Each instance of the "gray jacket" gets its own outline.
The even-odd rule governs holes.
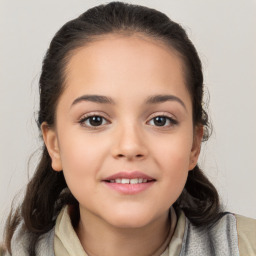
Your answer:
[[[181,250],[179,256],[239,256],[238,242],[238,238],[236,226],[236,219],[233,214],[227,213],[217,222],[215,226],[207,229],[203,229],[196,227],[187,219],[186,220],[185,232],[184,235]],[[21,224],[20,224],[14,235],[11,245],[12,251],[12,256],[28,256],[28,247],[30,239],[30,234],[24,231]],[[42,236],[41,236],[36,248],[36,256],[54,256],[54,228]],[[11,256],[8,253],[7,256]]]

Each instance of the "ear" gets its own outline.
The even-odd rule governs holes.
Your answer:
[[[189,170],[190,170],[194,169],[197,163],[200,152],[201,147],[201,143],[203,136],[203,126],[201,125],[195,127],[193,143],[191,151],[190,158]]]
[[[41,126],[41,129],[45,145],[46,145],[47,149],[52,161],[52,168],[56,171],[60,171],[62,170],[62,166],[59,148],[57,135],[55,130],[51,127],[45,122],[43,122]]]

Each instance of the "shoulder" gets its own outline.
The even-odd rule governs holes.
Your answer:
[[[182,251],[181,255],[205,255],[237,255],[241,256],[256,255],[256,220],[248,218],[228,212],[224,212],[220,218],[214,225],[202,228],[195,226],[186,218],[186,224],[185,231],[183,239]]]
[[[256,255],[256,220],[254,219],[235,214],[237,225],[238,242],[240,255],[242,256],[249,255]]]
[[[14,233],[14,234],[11,241],[11,254],[13,256],[27,256],[31,242],[32,241],[34,240],[34,234],[30,232],[29,233],[25,227],[23,220],[18,226]],[[38,242],[36,244],[36,256],[47,255],[51,256],[54,255],[53,245],[54,233],[54,228],[49,231],[43,235],[39,236]],[[9,253],[2,250],[0,256],[9,256],[10,254]]]
[[[202,228],[199,228],[193,225],[188,223],[188,235],[193,239],[193,243],[190,244],[190,250],[194,251],[199,250],[201,255],[239,255],[238,248],[238,244],[236,228],[236,220],[234,215],[229,213],[223,213],[222,217],[217,221],[214,225]]]
[[[222,213],[222,215],[219,219],[214,225],[208,226],[199,227],[194,225],[186,218],[186,223],[185,230],[183,238],[182,246],[180,255],[193,256],[198,255],[196,256],[226,255],[238,256],[239,254],[238,241],[235,215],[230,213]]]
[[[0,256],[7,256],[7,252],[6,248],[2,245],[0,245]]]

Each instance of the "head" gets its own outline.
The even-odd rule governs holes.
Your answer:
[[[157,180],[162,180],[161,174],[153,170],[161,167],[169,181],[164,183],[162,193],[172,192],[159,206],[162,212],[167,210],[171,205],[184,210],[188,218],[197,225],[208,224],[216,219],[219,204],[217,191],[202,173],[197,164],[201,141],[208,138],[208,122],[207,115],[202,106],[203,94],[203,79],[201,63],[195,48],[180,25],[172,21],[164,14],[149,8],[116,2],[105,5],[101,5],[88,10],[77,18],[66,23],[53,38],[44,60],[40,80],[40,104],[38,124],[42,130],[45,143],[42,158],[35,175],[28,186],[28,190],[22,207],[23,215],[28,226],[34,233],[43,233],[50,229],[59,210],[65,204],[81,205],[85,208],[87,202],[73,183],[70,170],[72,166],[68,160],[72,152],[65,150],[73,142],[76,147],[80,146],[81,159],[83,150],[88,152],[85,166],[89,168],[94,156],[98,154],[101,165],[94,166],[98,171],[95,179],[106,179],[118,171],[130,171],[140,167],[142,171],[145,162],[150,176]],[[78,136],[70,141],[60,139],[68,136],[67,131],[75,130],[68,125],[63,129],[68,111],[74,113],[73,127],[86,135],[84,141]],[[130,196],[117,211],[128,220],[126,213],[122,212],[122,208],[133,207],[142,212],[140,197],[130,200]],[[168,143],[181,121],[185,120],[176,142],[177,150]],[[99,105],[99,101],[105,101],[93,120],[79,110],[88,108],[94,111]],[[168,164],[172,165],[172,159],[176,164],[174,169],[183,171],[182,175],[168,174]],[[108,99],[93,98],[80,97],[84,95],[106,95]],[[82,192],[88,194],[91,188],[94,194],[102,193],[88,183],[88,189]],[[97,131],[88,128],[92,123],[96,126],[101,125]],[[151,104],[145,104],[153,94],[159,97],[151,98]],[[119,202],[120,197],[113,194],[114,202]],[[158,95],[169,95],[176,96],[168,99]],[[172,109],[167,113],[163,113],[162,109]],[[125,225],[121,217],[119,225]],[[110,169],[111,166],[118,166],[118,169]],[[78,179],[82,172],[77,171]],[[108,64],[101,68],[104,61]],[[157,160],[163,160],[164,166]],[[138,223],[142,223],[142,219],[138,219]],[[159,112],[155,117],[153,112]],[[170,191],[172,185],[176,188]],[[124,66],[121,58],[125,59]],[[124,88],[128,88],[125,94]],[[149,158],[153,155],[157,158]]]
[[[107,177],[122,171],[142,170],[155,179],[167,179],[162,192],[167,198],[158,204],[162,212],[176,202],[184,189],[188,176],[196,167],[203,135],[207,135],[207,117],[202,107],[203,79],[200,60],[194,47],[182,27],[163,14],[148,8],[120,3],[112,3],[93,8],[63,26],[53,39],[44,61],[40,83],[40,104],[39,121],[47,148],[44,149],[53,172],[64,173],[63,187],[67,185],[82,208],[86,208],[91,201],[98,203],[97,198],[84,197],[84,194],[106,194],[89,182],[91,178],[102,181]],[[161,111],[169,110],[169,116],[173,122],[170,130],[151,131],[152,135],[145,129],[134,125],[144,118],[143,122],[155,122],[153,113],[158,110],[158,117]],[[120,224],[125,213],[125,220],[134,219],[131,209],[134,205],[134,215],[138,216],[139,206],[146,212],[151,210],[141,203],[146,198],[128,200],[126,206],[122,196],[115,201],[121,202],[114,212],[120,213]],[[142,103],[154,95],[174,95],[178,100],[169,101],[165,100],[158,104],[155,103],[146,108]],[[88,130],[88,109],[96,115],[100,116],[99,122],[104,123],[99,130]],[[139,161],[119,160],[126,155],[124,147],[136,147],[140,156]],[[97,95],[109,97],[114,103],[101,104],[84,100],[84,95]],[[176,144],[172,142],[175,123],[183,123],[184,128]],[[163,195],[152,190],[152,202]],[[107,206],[110,202],[102,195],[101,199]],[[163,171],[163,177],[153,171],[157,169]],[[126,140],[132,145],[120,145]],[[138,219],[138,223],[142,223],[143,214]],[[152,163],[154,156],[159,165]],[[113,215],[110,208],[109,217]],[[81,124],[85,127],[81,132]],[[128,215],[126,209],[130,209]]]
[[[40,106],[38,120],[39,128],[44,121],[50,126],[54,126],[56,109],[58,101],[65,87],[66,69],[68,63],[75,51],[82,47],[99,40],[104,36],[114,34],[126,36],[140,35],[159,43],[159,45],[164,44],[177,54],[181,58],[185,82],[191,98],[193,106],[193,120],[194,126],[201,125],[204,127],[204,139],[208,139],[208,121],[206,112],[202,109],[203,91],[203,77],[201,63],[196,50],[192,43],[187,36],[185,30],[178,24],[168,18],[165,14],[150,8],[117,2],[113,2],[106,5],[101,5],[88,10],[77,18],[66,23],[56,34],[51,43],[44,60],[42,70],[40,81]]]

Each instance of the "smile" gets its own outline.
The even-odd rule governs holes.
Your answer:
[[[124,195],[132,195],[140,193],[146,190],[152,186],[156,181],[157,180],[141,172],[135,171],[132,172],[120,172],[108,177],[105,179],[103,181],[105,185],[112,190]]]
[[[146,183],[151,181],[153,180],[149,180],[141,178],[128,179],[122,178],[124,179],[119,179],[111,180],[108,182],[113,183],[129,184],[135,184]]]

